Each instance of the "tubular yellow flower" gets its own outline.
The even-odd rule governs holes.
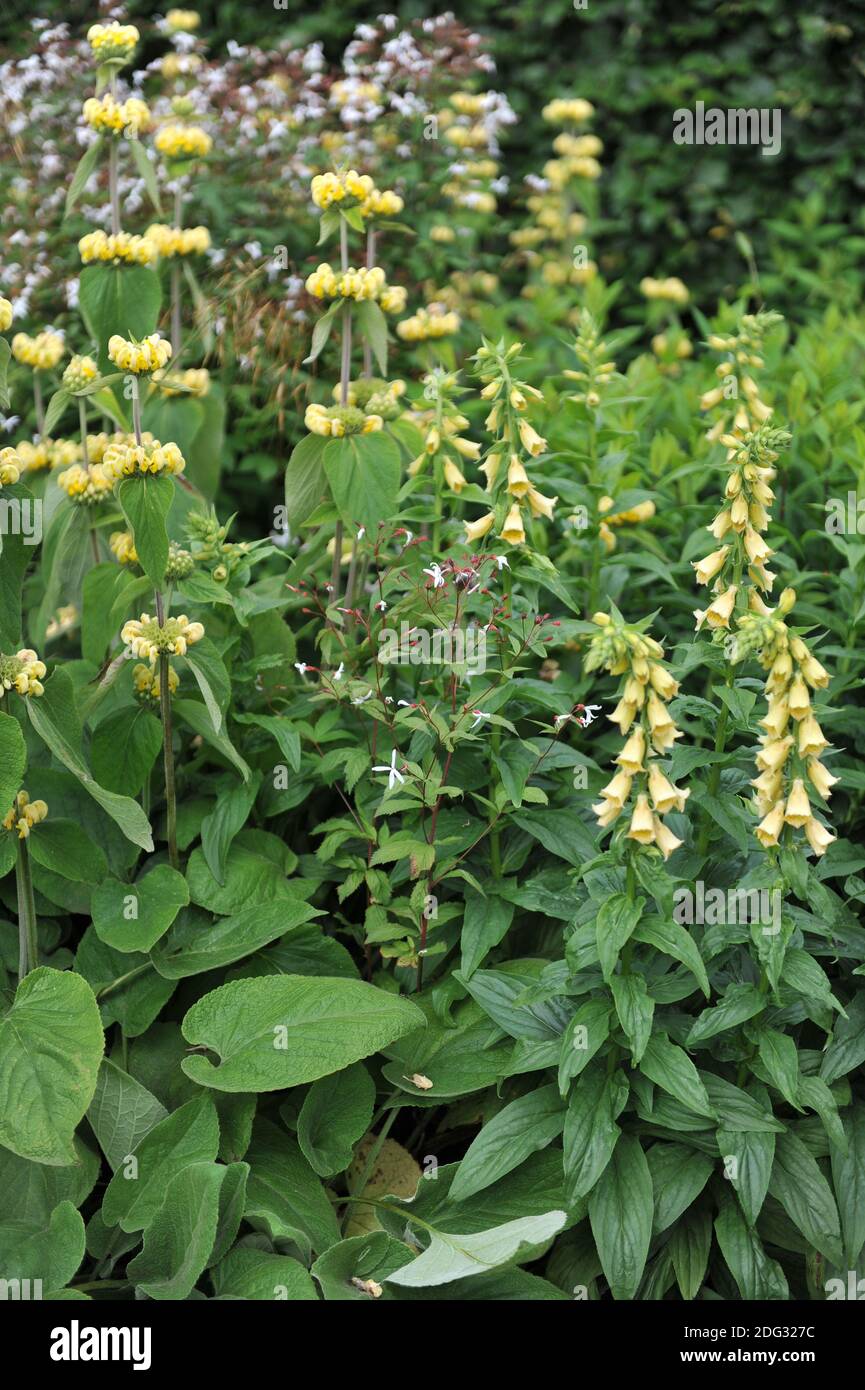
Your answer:
[[[446,484],[458,495],[466,485],[466,479],[456,464],[450,459],[445,459],[444,466],[444,476]]]
[[[96,362],[89,356],[74,355],[64,370],[62,379],[64,387],[71,392],[80,392],[97,379],[99,374]]]
[[[691,561],[692,565],[695,570],[697,582],[702,585],[708,584],[716,576],[723,566],[730,549],[728,544],[710,554],[699,561]]]
[[[779,799],[757,827],[755,833],[762,846],[766,848],[777,846],[780,834],[784,824],[785,803]]]
[[[527,497],[532,514],[536,517],[542,516],[548,520],[552,520],[556,503],[558,499],[557,497],[550,498],[537,491],[534,487],[530,487]]]
[[[520,509],[518,504],[514,503],[507,515],[501,534],[502,539],[511,545],[524,544],[526,538]]]
[[[518,426],[521,442],[528,453],[534,458],[545,451],[547,447],[547,441],[538,434],[527,420],[521,419]]]
[[[528,493],[531,485],[528,476],[522,463],[516,455],[511,455],[508,468],[507,490],[512,496],[523,497]]]
[[[812,813],[808,796],[802,778],[794,778],[787,800],[784,815],[784,822],[800,829],[811,817]]]
[[[736,585],[730,585],[724,592],[715,598],[706,611],[705,616],[707,622],[713,628],[728,628],[735,603],[738,590]]]
[[[14,315],[11,303],[0,295],[0,332],[6,332],[12,323]]]
[[[828,801],[832,793],[832,787],[840,780],[830,773],[826,767],[815,758],[810,758],[807,765],[808,777],[819,796]]]
[[[634,839],[642,844],[652,844],[655,840],[655,822],[649,804],[648,796],[644,793],[640,793],[637,797],[626,838]]]
[[[666,861],[675,850],[680,847],[683,841],[674,835],[658,816],[653,816],[652,822],[654,834],[654,841]]]
[[[805,835],[816,857],[822,857],[828,847],[837,837],[833,834],[815,817],[811,817],[804,825]]]
[[[495,522],[495,514],[492,510],[473,522],[465,522],[465,540],[467,544],[472,544],[487,535]]]

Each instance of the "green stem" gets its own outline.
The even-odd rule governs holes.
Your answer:
[[[154,968],[152,962],[149,960],[127,972],[99,990],[96,994],[97,1001],[101,1001],[143,974],[147,971]]]
[[[45,417],[43,399],[39,369],[34,369],[33,376],[33,384],[34,402],[38,436],[41,440],[44,434],[44,421]]]
[[[174,759],[172,741],[173,734],[169,682],[169,657],[164,651],[160,656],[160,699],[164,736],[164,758],[167,831],[169,862],[174,869],[179,869],[179,863],[176,839],[176,793]]]
[[[16,873],[19,919],[19,981],[38,965],[38,948],[37,923],[29,855],[26,836],[18,839],[18,851],[16,865]]]

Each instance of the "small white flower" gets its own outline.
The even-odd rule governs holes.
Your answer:
[[[491,716],[490,712],[486,712],[479,710],[470,711],[474,716],[474,722],[471,727],[470,732],[477,728],[481,724],[483,720],[489,719]]]
[[[338,681],[343,678],[344,670],[344,664],[342,661],[339,666],[333,675],[334,681]]]
[[[401,784],[405,782],[405,777],[396,767],[397,750],[393,748],[389,765],[380,765],[371,767],[373,772],[386,772],[388,775],[388,790],[391,790],[397,782]]]
[[[374,606],[378,611],[385,612],[387,608],[387,603],[383,600],[379,600]]]
[[[567,721],[572,717],[570,713],[563,713],[555,716],[554,723],[557,727]]]
[[[413,533],[409,530],[405,530],[404,535],[404,546],[408,547],[407,546],[411,544],[413,537]]]
[[[406,707],[411,708],[411,702],[402,699],[397,701],[398,707]]]
[[[294,666],[303,679],[306,673],[309,668],[306,662],[295,662]]]
[[[363,539],[366,533],[366,529],[364,526],[360,526],[357,532],[357,540],[359,541]]]
[[[577,717],[577,721],[581,727],[586,727],[594,721],[602,710],[602,705],[590,705],[585,707],[582,715]]]
[[[437,563],[433,562],[429,568],[425,568],[422,572],[432,577],[434,589],[445,585],[445,578],[440,567]]]
[[[352,699],[352,705],[360,705],[366,702],[373,695],[373,691],[370,689],[365,695],[358,697]]]
[[[504,555],[496,555],[492,557],[495,561],[499,572],[504,568],[509,569],[509,563],[507,557]]]

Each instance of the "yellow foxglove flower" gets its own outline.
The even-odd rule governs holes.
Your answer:
[[[785,823],[801,829],[812,815],[809,799],[802,778],[796,778],[793,782],[786,804],[784,816]]]
[[[495,518],[495,513],[490,511],[474,522],[465,522],[466,534],[465,540],[467,544],[471,544],[481,539],[489,532],[493,525]]]
[[[755,832],[761,844],[765,848],[776,846],[784,823],[784,814],[785,806],[783,801],[779,799],[757,827]]]
[[[512,496],[523,497],[528,493],[531,485],[523,465],[516,455],[511,455],[508,470],[507,490]]]
[[[508,544],[515,545],[525,543],[525,532],[519,505],[515,503],[510,509],[501,532],[501,536]]]
[[[829,800],[832,793],[832,788],[840,779],[831,774],[827,768],[815,758],[810,758],[807,767],[809,780],[819,795],[825,800]]]
[[[691,562],[696,574],[696,579],[699,584],[706,585],[717,575],[723,566],[730,549],[730,545],[725,545],[697,562]]]
[[[815,817],[811,817],[805,824],[804,828],[806,837],[812,849],[817,857],[822,857],[828,847],[837,837],[833,834],[819,821]]]
[[[737,585],[730,585],[723,593],[714,599],[705,613],[706,620],[712,628],[728,628],[730,618],[734,608],[737,592]]]
[[[665,861],[683,842],[662,822],[658,816],[653,816],[654,841],[661,852]]]
[[[638,727],[630,736],[615,761],[627,773],[632,775],[646,771],[643,765],[646,748],[645,737],[642,727]]]
[[[829,742],[825,737],[819,724],[813,714],[809,714],[800,722],[798,730],[798,749],[800,757],[805,758],[819,757],[825,748],[829,747]]]
[[[456,464],[450,459],[446,459],[444,465],[444,475],[445,481],[452,491],[459,494],[466,485],[466,479]]]
[[[637,798],[627,834],[627,838],[633,839],[642,844],[649,844],[655,842],[655,821],[650,808],[648,796],[642,792]]]

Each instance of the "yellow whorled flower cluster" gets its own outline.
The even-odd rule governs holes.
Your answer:
[[[462,436],[462,432],[470,427],[470,421],[459,410],[452,397],[459,384],[455,374],[436,369],[424,377],[424,398],[431,402],[431,409],[422,412],[413,411],[413,420],[424,433],[424,451],[409,465],[408,474],[413,477],[420,473],[428,461],[432,462],[438,484],[444,483],[458,495],[468,483],[456,459],[478,460],[480,456],[480,445]]]
[[[766,334],[771,328],[782,321],[782,316],[774,311],[763,310],[754,315],[742,315],[737,334],[713,334],[707,339],[709,347],[729,355],[715,369],[722,384],[705,392],[701,398],[700,407],[703,411],[723,406],[721,413],[705,436],[713,442],[726,433],[742,434],[755,431],[770,419],[773,410],[760,398],[759,388],[750,372],[764,367],[763,345]]]
[[[151,113],[146,103],[139,98],[131,97],[119,103],[111,93],[106,93],[101,97],[90,97],[84,102],[82,113],[87,124],[98,133],[116,136],[124,134],[132,139],[150,127]]]
[[[149,442],[111,444],[106,448],[101,466],[106,477],[112,481],[135,475],[181,474],[185,468],[185,460],[177,444],[170,441],[164,445],[159,441],[151,438]]]
[[[556,98],[544,106],[542,110],[542,118],[547,122],[554,125],[585,124],[595,115],[595,107],[588,101],[581,98]]]
[[[609,351],[607,344],[601,338],[598,322],[590,311],[584,308],[579,311],[577,322],[577,333],[573,346],[574,353],[581,364],[580,369],[564,369],[563,376],[580,384],[581,390],[568,398],[578,403],[584,403],[590,410],[600,407],[604,389],[613,379],[616,374],[616,364],[614,360],[607,360]]]
[[[625,525],[637,525],[652,518],[656,512],[655,501],[647,499],[617,512],[612,511],[615,505],[614,499],[608,496],[599,498],[598,511],[602,518],[599,525],[598,533],[608,553],[612,553],[616,548],[617,542],[613,529]]]
[[[147,228],[144,237],[155,246],[162,257],[169,258],[205,253],[211,247],[211,237],[208,229],[203,226],[184,228],[172,226],[166,224],[154,223]]]
[[[364,218],[397,216],[404,209],[404,200],[392,190],[378,190],[371,176],[358,174],[356,170],[350,169],[343,173],[330,172],[314,176],[311,182],[311,195],[314,205],[323,211],[344,203],[346,207],[356,206]]]
[[[494,345],[485,340],[475,356],[477,374],[483,383],[481,398],[493,402],[484,427],[496,437],[480,467],[486,478],[486,490],[496,497],[496,508],[475,521],[466,524],[466,542],[471,543],[485,535],[498,523],[500,537],[510,545],[524,544],[526,540],[523,507],[527,505],[531,516],[551,520],[558,498],[544,495],[532,485],[522,456],[536,457],[546,450],[547,442],[534,428],[525,416],[530,398],[541,399],[541,392],[512,375],[512,366],[521,353],[523,345],[516,342],[506,349],[503,342]]]
[[[79,613],[75,604],[64,605],[57,609],[55,615],[48,623],[46,629],[46,641],[53,641],[64,635],[77,626],[79,619]]]
[[[161,127],[154,138],[155,149],[165,158],[171,160],[183,160],[193,158],[205,158],[211,151],[213,142],[209,134],[198,126],[179,122],[172,122]]]
[[[495,143],[483,119],[491,100],[490,94],[458,91],[449,96],[449,105],[437,114],[437,120],[447,142],[462,151],[462,157],[451,164],[449,179],[442,185],[442,193],[455,207],[468,212],[488,214],[496,212],[498,205],[494,182],[500,174],[500,164],[492,155]],[[447,232],[453,230],[444,223],[432,230],[432,240],[448,241]]]
[[[17,483],[24,467],[18,454],[14,448],[7,446],[0,449],[0,487]]]
[[[12,354],[17,361],[34,369],[48,370],[56,366],[65,352],[64,340],[61,335],[50,330],[45,330],[32,337],[23,331],[15,334],[11,343]]]
[[[822,856],[835,837],[813,812],[807,787],[823,802],[828,801],[837,780],[819,759],[829,745],[811,706],[811,692],[827,688],[830,675],[812,653],[807,643],[784,621],[797,601],[793,588],[782,592],[776,609],[769,609],[753,589],[750,596],[751,609],[739,618],[730,658],[737,662],[753,654],[768,673],[765,687],[768,709],[760,724],[764,732],[760,736],[761,747],[756,759],[759,776],[750,783],[755,789],[754,806],[761,819],[754,832],[765,848],[778,846],[786,827],[802,829],[816,857]]]
[[[304,419],[305,427],[313,434],[340,438],[348,435],[367,434],[381,430],[384,422],[382,416],[374,413],[367,414],[364,410],[356,406],[325,405],[313,403],[307,406]]]
[[[617,612],[614,618],[600,611],[591,619],[600,629],[591,639],[584,669],[589,672],[603,667],[609,674],[623,677],[619,701],[610,717],[626,740],[615,761],[619,770],[601,791],[601,800],[592,807],[600,826],[607,828],[629,809],[630,819],[626,837],[644,845],[655,845],[666,860],[682,842],[663,822],[663,817],[673,810],[682,811],[690,792],[671,783],[660,761],[681,735],[666,705],[678,693],[678,684],[663,661],[663,647],[637,625],[626,624]]]
[[[14,690],[21,696],[41,696],[43,692],[42,679],[46,673],[46,668],[33,649],[21,649],[12,656],[6,656],[0,653],[0,699],[7,690]]]
[[[771,591],[775,576],[766,566],[773,553],[764,538],[770,522],[769,508],[774,500],[774,493],[770,485],[777,473],[773,465],[791,438],[786,431],[763,426],[743,439],[728,434],[721,438],[728,448],[727,465],[729,471],[724,493],[724,504],[707,529],[722,545],[699,561],[692,562],[698,584],[713,585],[714,598],[708,608],[694,610],[698,631],[706,622],[710,628],[729,628],[745,571],[753,584],[765,592]],[[745,609],[744,597],[740,597],[739,607]]]
[[[99,377],[98,365],[92,358],[86,355],[73,355],[63,372],[62,381],[64,388],[68,391],[74,393],[82,391]]]
[[[100,24],[93,24],[88,31],[87,36],[93,55],[100,64],[109,63],[116,65],[123,65],[129,61],[140,37],[138,29],[133,25],[122,25],[115,20],[106,25]]]
[[[690,297],[689,292],[682,280],[677,277],[669,277],[662,279],[658,279],[651,277],[645,277],[641,280],[639,288],[642,294],[649,300],[657,300],[669,302],[681,307],[688,303]]]
[[[149,237],[120,232],[113,235],[107,234],[101,230],[96,230],[81,237],[78,244],[79,253],[83,264],[100,263],[123,264],[148,266],[153,264],[157,258],[157,247]]]
[[[200,15],[195,11],[177,8],[172,8],[165,14],[165,24],[170,33],[187,33],[192,32],[200,26]]]
[[[133,678],[134,694],[145,703],[158,702],[160,698],[160,676],[152,667],[139,663],[133,669]],[[173,667],[169,666],[168,673],[168,685],[170,694],[174,694],[179,684],[179,678]]]
[[[210,389],[210,374],[207,368],[189,368],[182,372],[168,375],[165,370],[159,369],[152,375],[152,383],[164,396],[174,396],[180,394],[189,394],[201,398],[206,397]]]
[[[133,535],[129,530],[112,532],[109,541],[109,548],[120,565],[137,565],[139,561],[137,552],[135,548]]]
[[[134,656],[144,658],[153,666],[161,654],[176,655],[185,655],[188,647],[203,639],[205,629],[200,622],[191,622],[185,614],[166,618],[163,625],[146,613],[142,613],[140,619],[127,621],[121,631],[121,640],[130,647]]]
[[[25,839],[29,837],[32,827],[45,820],[48,814],[48,807],[44,800],[39,799],[31,801],[26,790],[20,790],[17,795],[12,807],[3,820],[3,827],[10,832],[17,830],[19,839]]]
[[[102,465],[98,464],[87,466],[77,464],[58,475],[57,484],[75,504],[91,506],[106,500],[112,492],[115,480],[106,474]]]
[[[412,316],[399,322],[396,326],[397,335],[405,342],[420,342],[432,339],[439,339],[453,334],[459,331],[461,324],[460,316],[456,312],[447,310],[444,304],[433,302],[425,308],[421,308]]]
[[[553,287],[585,285],[597,275],[597,263],[588,256],[588,248],[581,240],[586,234],[588,223],[585,209],[594,207],[593,187],[603,171],[599,160],[604,144],[597,135],[580,130],[595,114],[592,104],[580,98],[554,100],[544,107],[543,116],[548,123],[569,129],[562,129],[552,142],[556,157],[545,162],[541,179],[529,179],[530,192],[525,202],[535,224],[517,229],[510,236],[511,244],[521,252],[529,266],[537,270],[544,285]],[[535,279],[523,287],[524,297],[535,297],[541,290],[539,283]]]
[[[404,286],[388,286],[384,270],[379,267],[350,268],[344,271],[335,270],[329,263],[322,263],[306,278],[306,291],[317,299],[351,299],[356,301],[373,300],[386,312],[397,313],[404,311],[406,300],[406,291]]]
[[[12,323],[14,316],[11,302],[0,295],[0,332],[6,332]]]
[[[359,407],[366,412],[381,415],[384,420],[396,419],[401,410],[400,402],[405,393],[407,383],[399,378],[389,382],[383,378],[367,377],[348,382],[346,405]],[[333,401],[340,403],[341,387],[339,382],[332,387]]]
[[[81,447],[78,442],[70,440],[55,440],[47,437],[34,444],[29,441],[20,441],[14,446],[24,472],[34,472],[47,468],[67,467],[80,460],[82,455]]]
[[[154,332],[139,342],[128,340],[117,334],[110,336],[108,347],[108,354],[111,361],[122,371],[128,371],[137,374],[149,373],[165,366],[172,355],[172,348],[170,342]]]

